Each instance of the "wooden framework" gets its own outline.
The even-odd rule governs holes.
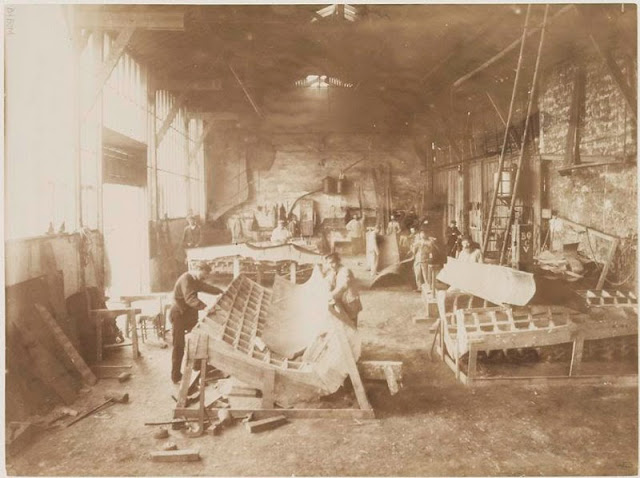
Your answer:
[[[579,376],[582,360],[582,353],[585,341],[633,335],[637,335],[637,299],[634,294],[617,291],[597,291],[589,290],[580,292],[587,302],[589,313],[580,313],[564,307],[554,306],[530,306],[518,308],[505,307],[459,308],[452,313],[445,311],[445,292],[438,292],[440,323],[434,343],[438,355],[453,371],[459,381],[467,385],[483,385],[505,383],[547,384],[554,383],[581,383],[590,384],[608,382],[624,384],[637,384],[637,375],[613,376]],[[477,358],[479,352],[557,345],[565,343],[572,343],[571,363],[567,376],[503,377],[479,377],[477,373]],[[461,362],[464,355],[468,355],[468,366],[466,374],[462,369]]]
[[[260,376],[261,385],[252,384],[262,392],[261,408],[241,409],[236,408],[224,409],[235,418],[241,418],[251,414],[256,420],[280,415],[290,418],[339,418],[374,419],[375,415],[366,395],[362,380],[351,351],[346,335],[339,331],[340,342],[343,356],[347,361],[349,369],[349,376],[352,382],[357,400],[360,408],[346,409],[311,409],[289,408],[275,408],[274,392],[275,388],[276,374],[274,370],[263,370]],[[200,373],[198,409],[187,409],[187,402],[194,365],[198,362],[201,371],[206,371],[209,360],[209,336],[200,334],[194,336],[190,336],[187,345],[187,361],[186,370],[181,383],[179,395],[173,415],[173,419],[196,419],[197,425],[190,435],[197,436],[202,434],[207,424],[211,422],[210,415],[217,417],[218,411],[223,409],[212,407],[205,407],[206,373]],[[391,387],[391,381],[401,377],[397,364],[390,364],[385,367],[385,376]],[[340,323],[337,327],[343,327]]]

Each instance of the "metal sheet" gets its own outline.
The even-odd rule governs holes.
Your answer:
[[[509,304],[523,306],[529,303],[536,291],[536,284],[532,274],[501,266],[489,264],[483,264],[463,262],[449,257],[448,262],[438,275],[436,279],[453,287],[487,300],[496,304]]]

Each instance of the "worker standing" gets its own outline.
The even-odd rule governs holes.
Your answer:
[[[362,306],[358,292],[355,283],[355,277],[350,269],[341,264],[340,256],[336,253],[332,253],[324,256],[325,266],[325,278],[328,284],[330,292],[330,296],[329,305],[343,310],[350,322],[346,324],[355,329],[357,326],[358,313],[362,310]]]
[[[184,229],[182,242],[184,247],[187,248],[199,247],[201,242],[201,227],[197,224],[196,219],[193,215],[189,215],[187,218],[188,225]]]
[[[428,239],[426,231],[422,230],[418,235],[417,238],[412,245],[412,251],[414,259],[413,267],[417,293],[421,291],[421,287],[423,283],[428,283],[428,260],[431,253],[431,245]]]
[[[373,277],[377,274],[379,261],[379,243],[382,239],[379,235],[379,226],[374,226],[376,227],[368,228],[365,239],[367,263],[372,277]]]
[[[483,259],[479,244],[475,243],[469,236],[462,236],[461,243],[462,249],[458,252],[457,259],[463,262],[483,263]]]
[[[204,292],[216,295],[221,294],[223,290],[203,282],[212,269],[205,263],[198,263],[194,269],[182,274],[175,283],[173,294],[173,304],[170,311],[170,318],[172,325],[173,344],[171,378],[174,383],[178,383],[182,379],[181,368],[185,344],[185,336],[197,323],[199,310],[206,309],[206,304],[198,298],[198,292]]]
[[[357,255],[361,253],[363,249],[362,244],[364,240],[364,229],[363,220],[360,219],[360,215],[356,213],[346,226],[349,239],[350,237],[352,248],[352,254]]]
[[[400,225],[396,219],[395,216],[392,215],[386,229],[386,235],[390,235],[394,232],[397,236],[399,234],[401,229]]]
[[[288,242],[291,238],[291,234],[289,230],[285,226],[285,220],[280,219],[276,228],[272,231],[271,238],[271,242],[275,244],[284,244]]]

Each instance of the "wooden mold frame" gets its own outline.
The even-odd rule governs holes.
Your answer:
[[[322,339],[314,341],[300,356],[290,360],[266,347],[259,347],[260,337],[269,315],[272,291],[241,275],[233,281],[217,303],[211,316],[203,319],[188,337],[188,343],[202,343],[203,337],[207,339],[206,354],[202,351],[203,346],[187,346],[187,359],[189,363],[206,358],[209,363],[250,386],[263,392],[262,408],[258,410],[228,410],[238,416],[253,412],[256,417],[264,418],[280,414],[294,418],[332,417],[375,418],[372,407],[369,403],[347,336],[343,322],[328,311],[333,321],[333,330]],[[308,394],[317,392],[324,383],[341,384],[343,379],[327,368],[323,369],[327,376],[321,376],[314,368],[315,361],[326,360],[329,352],[338,353],[347,370],[354,388],[359,408],[347,409],[314,409],[274,408],[276,388],[297,391]],[[174,413],[175,418],[195,418],[199,410],[187,409],[180,399]],[[188,370],[183,379],[183,384],[190,379]]]
[[[592,305],[587,315],[562,306],[529,306],[513,308],[504,306],[460,308],[454,306],[454,313],[445,311],[445,291],[438,294],[438,306],[440,326],[436,332],[435,348],[439,357],[451,368],[460,382],[467,385],[479,386],[492,384],[515,383],[534,385],[539,384],[568,383],[637,385],[637,375],[580,375],[584,341],[633,335],[637,335],[637,301],[634,295],[607,291],[584,291],[582,295],[598,305]],[[571,342],[572,352],[568,375],[563,376],[495,377],[479,377],[477,373],[477,358],[479,352],[557,345]],[[461,368],[461,358],[468,353],[468,366],[466,374]]]

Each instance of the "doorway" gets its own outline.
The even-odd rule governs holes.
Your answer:
[[[110,281],[108,282],[107,295],[112,298],[116,298],[122,295],[132,295],[148,293],[149,289],[149,278],[148,223],[145,188],[131,185],[105,183],[103,187],[104,233],[105,253],[109,270]]]

